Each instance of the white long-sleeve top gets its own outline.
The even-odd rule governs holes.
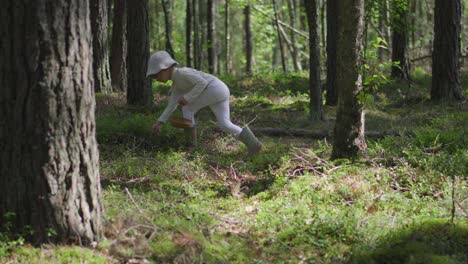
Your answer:
[[[188,103],[189,107],[200,95],[208,85],[212,81],[217,79],[216,77],[210,74],[206,73],[190,68],[183,67],[185,68],[176,68],[172,74],[172,78],[173,83],[171,88],[171,92],[168,104],[165,110],[158,120],[160,122],[166,122],[169,117],[176,109],[178,105],[177,101],[183,96]]]

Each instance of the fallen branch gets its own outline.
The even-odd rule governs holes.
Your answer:
[[[332,137],[332,132],[327,130],[317,131],[302,129],[278,128],[270,128],[266,127],[262,128],[251,128],[254,133],[259,135],[278,136],[306,137],[319,139]],[[364,136],[371,138],[382,138],[386,136],[401,136],[409,134],[404,132],[402,133],[394,131],[378,132],[380,131],[366,131]]]

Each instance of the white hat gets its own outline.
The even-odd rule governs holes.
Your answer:
[[[159,51],[151,55],[151,56],[148,62],[148,65],[146,77],[159,73],[160,71],[168,68],[174,65],[178,64],[170,55],[168,52],[164,51]]]

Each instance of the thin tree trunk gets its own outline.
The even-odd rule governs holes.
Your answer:
[[[410,4],[410,26],[411,24],[413,28],[414,27],[416,26],[416,10],[417,0],[408,0],[410,1],[409,6]],[[408,29],[411,31],[411,48],[414,49],[416,45],[415,44],[416,38],[415,34],[416,30],[412,29]],[[411,57],[411,54],[408,55]]]
[[[186,0],[186,53],[187,67],[192,67],[192,56],[193,52],[192,37],[192,18],[193,20],[192,11],[192,1],[190,0]]]
[[[151,105],[153,97],[150,85],[150,80],[146,78],[147,64],[149,56],[149,34],[148,11],[148,0],[133,0],[127,2],[128,20],[127,28],[128,36],[128,55],[127,59],[128,75],[127,104],[137,106],[142,106]]]
[[[208,29],[206,17],[207,17],[207,5],[206,1],[198,1],[199,7],[199,17],[200,21],[199,21],[200,41],[200,51],[199,53],[200,69],[205,70],[208,68],[207,61],[207,50],[203,48],[207,46],[207,29]]]
[[[172,44],[172,25],[170,17],[170,11],[168,5],[167,0],[161,0],[161,2],[164,14],[165,24],[165,36],[166,44],[166,50],[171,56],[171,57],[175,59],[175,55]]]
[[[229,6],[230,1],[226,0],[225,3],[225,67],[226,73],[230,73],[231,71],[231,65],[230,46],[230,39],[231,37],[229,27],[230,29],[230,20],[229,22],[230,14],[230,4]]]
[[[0,32],[2,36],[0,54],[0,150],[0,232],[6,231],[19,237],[23,236],[29,242],[35,244],[46,242],[81,244],[89,244],[99,238],[102,222],[102,206],[100,197],[99,162],[96,138],[94,86],[92,70],[93,64],[93,51],[89,1],[71,0],[41,1],[8,0],[3,2],[0,11]]]
[[[277,8],[276,0],[272,0],[273,10],[274,8],[275,19],[275,23],[277,31],[278,40],[281,57],[282,67],[284,73],[286,73],[287,69],[286,68],[286,61],[284,51],[283,44],[280,31],[279,20],[279,16]]]
[[[326,93],[326,104],[332,106],[336,106],[338,99],[338,89],[336,81],[336,77],[337,73],[336,69],[337,57],[337,49],[338,27],[338,0],[327,0],[327,47],[326,45],[327,53],[327,70]]]
[[[391,76],[395,78],[400,78],[405,80],[409,80],[410,76],[409,74],[410,70],[409,58],[408,43],[408,0],[394,0],[393,5],[393,10],[392,27],[393,31],[392,42],[392,62],[400,64],[397,66],[393,66],[392,69]],[[406,5],[405,9],[400,5]]]
[[[317,5],[317,0],[304,0],[308,19],[309,31],[309,66],[310,64],[309,72],[309,81],[310,101],[309,105],[310,113],[310,119],[315,121],[322,119],[322,93],[320,77],[320,49],[318,28]]]
[[[110,71],[109,61],[108,36],[108,0],[90,0],[91,24],[93,39],[93,68],[95,91],[105,93],[111,93],[112,91]]]
[[[208,0],[207,3],[207,28],[208,60],[208,69],[210,73],[216,74],[217,72],[217,62],[216,41],[216,36],[215,31],[216,33],[215,22],[215,4],[213,0]]]
[[[436,0],[435,4],[434,29],[434,48],[432,56],[432,78],[431,99],[435,101],[458,100],[464,99],[461,92],[460,71],[460,62],[461,52],[460,48],[461,28],[461,5],[460,0],[454,0],[450,1],[442,0]]]
[[[301,0],[299,0],[299,30],[304,32],[307,31],[307,17],[305,7],[305,2]],[[301,59],[301,64],[303,67],[305,69],[309,67],[308,62],[309,64],[309,59],[304,56],[302,56]]]
[[[295,32],[291,30],[292,51],[292,55],[293,65],[295,71],[301,71],[302,67],[300,63],[299,53],[297,45],[297,41],[296,34]],[[292,28],[296,28],[297,8],[295,0],[288,0],[288,7],[290,19],[291,26]]]
[[[379,23],[379,29],[382,34],[382,38],[384,39],[386,43],[389,43],[389,39],[387,33],[388,29],[387,22],[387,4],[387,0],[380,0],[378,4],[379,6],[379,15],[378,19]],[[387,50],[384,48],[380,47],[379,49],[378,47],[378,54],[379,62],[384,62],[387,54],[388,54],[388,48]]]
[[[113,89],[121,92],[125,92],[127,88],[127,64],[126,60],[127,52],[127,15],[126,0],[114,0],[114,14],[113,18],[112,39],[112,46],[110,60],[111,78]]]
[[[362,79],[360,75],[360,70],[362,65],[361,58],[363,30],[364,24],[363,20],[364,16],[364,0],[350,0],[346,1],[338,1],[338,34],[337,57],[341,59],[337,61],[337,72],[338,100],[337,117],[334,130],[334,138],[332,156],[333,159],[340,158],[352,158],[364,151],[367,147],[364,134],[364,114],[362,110],[362,106],[358,99],[358,96],[362,88]]]
[[[199,13],[198,8],[197,1],[192,1],[193,6],[192,11],[193,9],[194,27],[194,66],[196,69],[200,69],[201,57],[200,52],[200,36],[199,31],[200,27],[199,22]]]
[[[322,0],[322,4],[320,5],[321,9],[320,16],[320,24],[319,24],[321,31],[321,35],[322,45],[323,49],[326,49],[326,18],[325,20],[326,14],[326,1],[328,0]]]
[[[244,20],[245,36],[246,68],[246,73],[248,76],[252,75],[253,71],[253,38],[251,20],[250,4],[247,4],[244,8]]]

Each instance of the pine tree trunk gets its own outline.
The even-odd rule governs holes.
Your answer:
[[[53,242],[87,244],[98,239],[100,235],[102,207],[100,200],[99,160],[95,132],[95,110],[94,87],[92,69],[92,36],[90,24],[89,1],[73,0],[39,1],[9,0],[3,2],[0,11],[0,31],[2,35],[0,54],[0,150],[0,233],[7,222],[10,231],[25,235],[27,240],[32,243]]]
[[[186,0],[186,53],[187,67],[192,67],[192,56],[193,52],[192,37],[192,18],[193,20],[192,11],[192,1],[190,0]]]
[[[379,6],[379,14],[378,18],[379,24],[379,29],[382,35],[381,36],[388,44],[389,42],[389,38],[387,32],[387,27],[388,29],[387,22],[387,0],[380,0],[378,4]],[[387,49],[383,48],[379,48],[378,50],[378,54],[379,62],[383,62],[386,61],[386,57],[388,53]]]
[[[126,0],[114,0],[114,14],[113,18],[112,39],[112,45],[110,61],[111,76],[112,86],[116,91],[125,92],[127,88],[127,13]]]
[[[105,93],[111,93],[112,91],[110,72],[109,60],[108,37],[108,0],[90,0],[91,22],[91,26],[93,38],[92,42],[93,44],[93,68],[95,91]]]
[[[244,22],[245,36],[246,68],[246,75],[250,76],[253,72],[253,37],[251,19],[250,4],[247,4],[244,8]]]
[[[166,46],[166,50],[171,56],[171,57],[175,59],[175,55],[172,44],[172,25],[170,17],[169,4],[168,2],[167,4],[167,0],[161,0],[161,2],[164,14],[165,24],[165,34]]]
[[[336,106],[338,99],[338,93],[336,79],[337,71],[336,73],[337,53],[338,24],[338,11],[337,6],[339,0],[327,0],[327,43],[326,47],[327,55],[327,70],[326,93],[326,104],[332,106]]]
[[[461,5],[460,0],[454,0],[450,1],[442,0],[436,0],[435,4],[434,21],[434,47],[432,55],[432,78],[431,99],[435,101],[458,100],[462,99],[460,76],[460,62],[461,52],[460,48],[461,28]]]
[[[198,29],[200,33],[199,45],[199,54],[200,70],[206,70],[208,66],[207,63],[207,53],[205,49],[203,48],[207,46],[207,20],[205,19],[207,16],[207,6],[206,1],[198,1],[198,7],[199,13],[198,11],[199,19],[199,29]]]
[[[356,156],[367,148],[364,133],[364,114],[362,111],[362,107],[357,97],[362,88],[362,79],[360,74],[361,64],[361,58],[363,30],[364,24],[363,20],[364,12],[364,0],[350,0],[348,1],[338,1],[338,28],[337,57],[340,58],[337,62],[337,80],[338,98],[337,117],[334,130],[334,141],[333,145],[332,158],[351,158]]]
[[[325,50],[326,44],[326,24],[325,20],[326,14],[326,1],[328,0],[322,0],[322,4],[319,2],[316,4],[320,6],[320,21],[319,26],[321,30],[321,34],[320,38],[322,41],[322,46]],[[321,51],[322,52],[323,52],[322,48]]]
[[[297,41],[296,34],[295,32],[291,30],[291,35],[292,54],[293,66],[295,71],[301,71],[302,67],[300,63],[299,53],[297,45]],[[288,0],[288,8],[290,19],[290,23],[292,28],[296,28],[297,8],[295,0]]]
[[[407,11],[408,4],[408,0],[393,0],[393,7],[392,28],[393,32],[392,39],[392,62],[398,62],[400,66],[393,66],[392,69],[391,76],[395,78],[400,78],[405,80],[409,80],[410,76],[409,74],[410,70],[409,58],[408,45],[408,9]],[[403,4],[406,8],[402,7]]]
[[[128,55],[127,59],[128,75],[127,104],[137,106],[143,106],[152,104],[153,95],[150,85],[150,80],[146,78],[147,64],[149,56],[149,33],[148,10],[148,0],[133,0],[131,1],[127,1],[128,21],[127,25],[128,41]]]
[[[282,68],[284,73],[286,73],[287,69],[286,68],[286,62],[285,53],[283,45],[283,42],[281,37],[279,21],[279,16],[277,8],[276,0],[272,0],[273,9],[274,9],[275,20],[275,24],[277,32],[277,36],[279,45],[279,51],[280,49]]]
[[[319,37],[318,28],[317,5],[317,0],[305,0],[306,11],[308,19],[309,31],[309,58],[310,56],[309,65],[310,65],[309,72],[309,79],[310,101],[309,105],[310,111],[310,119],[315,121],[322,119],[322,93],[320,77],[320,52]]]
[[[298,0],[299,14],[299,29],[304,32],[308,31],[307,26],[307,17],[305,9],[305,2],[302,0]],[[301,64],[304,69],[308,68],[309,66],[309,59],[305,56],[301,56]]]
[[[192,11],[193,9],[194,27],[194,67],[199,70],[201,69],[201,51],[200,36],[199,31],[200,27],[199,20],[199,11],[197,3],[197,1],[192,1],[193,6]]]
[[[229,21],[230,15],[230,6],[229,4],[230,0],[226,0],[225,5],[225,67],[226,73],[231,73],[231,67],[232,65],[230,53],[231,52],[230,45],[230,40],[231,36],[230,29],[230,19]]]
[[[209,72],[213,74],[217,74],[217,58],[216,45],[216,41],[215,14],[215,4],[213,0],[208,0],[207,3],[207,33],[208,55],[208,68]]]

